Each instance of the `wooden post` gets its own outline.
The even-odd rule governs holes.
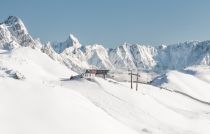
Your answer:
[[[106,74],[104,72],[103,74],[103,78],[105,79],[106,78]]]
[[[131,89],[133,89],[133,87],[132,83],[133,83],[132,77],[133,73],[132,75],[132,69],[131,71]]]
[[[136,76],[136,92],[138,89],[138,85],[139,81],[138,83],[139,79],[140,76],[138,72],[137,73],[136,75],[135,73],[133,74],[131,69],[131,73],[128,74],[131,75],[131,89],[133,89],[133,76],[132,78],[133,75]]]
[[[136,92],[138,89],[138,78],[139,76],[137,72],[136,84]]]

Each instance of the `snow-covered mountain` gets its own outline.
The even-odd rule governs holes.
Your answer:
[[[111,49],[109,52],[110,60],[115,67],[120,69],[120,68],[124,69],[122,68],[130,69],[128,68],[139,69],[151,69],[155,66],[156,62],[155,63],[154,57],[156,54],[156,50],[154,47],[142,45],[135,44],[131,45],[131,44],[124,43],[124,44],[120,46],[115,49]]]
[[[41,44],[39,40],[32,38],[19,18],[15,17],[10,17],[0,25],[1,29],[0,36],[0,116],[0,134],[49,134],[132,134],[210,134],[210,69],[209,62],[210,41],[196,42],[198,41],[181,43],[169,46],[164,45],[157,47],[126,43],[114,49],[108,49],[98,44],[86,46],[82,46],[74,36],[70,35],[67,40],[60,43],[49,42],[45,44]],[[138,90],[130,89],[130,82],[120,82],[115,79],[124,77],[129,78],[128,72],[124,71],[114,76],[115,80],[108,78],[93,77],[87,80],[82,78],[71,80],[68,77],[78,75],[75,71],[79,72],[85,68],[96,68],[94,67],[103,68],[116,69],[118,70],[130,68],[157,71],[161,72],[170,69],[180,69],[183,71],[174,70],[170,70],[155,79],[149,83],[138,83]],[[144,82],[141,79],[148,79],[148,73],[152,76],[155,72],[145,72],[141,76],[139,81]]]
[[[157,56],[156,54],[155,59],[157,62],[156,68],[157,70],[174,69],[182,69],[189,66],[196,65],[210,65],[210,41],[204,41],[202,42],[194,41],[192,42],[186,42],[173,45],[170,45],[166,47],[159,47],[157,50]]]
[[[109,57],[107,49],[102,46],[103,45],[93,44],[95,45],[91,45],[82,47],[82,50],[86,57],[87,62],[91,65],[93,65],[99,68],[104,69],[114,69],[114,66],[113,65],[109,59]]]
[[[41,50],[48,55],[54,60],[58,61],[75,71],[80,72],[87,68],[96,68],[116,70],[125,70],[130,69],[147,70],[158,72],[164,72],[167,70],[177,70],[182,69],[189,66],[196,65],[210,65],[210,41],[201,41],[203,42],[196,41],[180,43],[172,45],[162,45],[157,47],[145,45],[133,44],[125,43],[115,48],[110,49],[106,48],[102,45],[94,44],[95,45],[82,46],[78,39],[74,35],[70,34],[65,41],[59,42],[48,42],[47,44],[43,44],[37,39],[33,39],[27,30],[21,19],[11,16],[1,24],[0,22],[0,48],[7,49],[11,49],[23,46],[29,46],[33,48],[37,48]]]
[[[68,49],[70,48],[73,53],[76,53],[77,52],[77,48],[78,50],[81,46],[80,42],[78,40],[74,35],[70,34],[67,39],[66,41],[62,42],[55,42],[51,44],[55,51],[60,54],[61,53],[66,49],[68,48]]]
[[[78,65],[79,68],[91,67],[87,65],[91,65],[103,69],[114,69],[112,70],[119,69],[124,70],[130,69],[147,70],[159,72],[176,69],[179,70],[189,66],[196,65],[210,65],[210,41],[203,41],[201,42],[197,41],[188,42],[180,43],[172,45],[166,45],[168,46],[163,45],[156,47],[144,45],[135,44],[131,44],[125,43],[114,49],[107,49],[103,47],[105,46],[95,44],[93,45],[85,46],[75,49],[72,45],[64,50],[65,54],[62,53],[64,59],[68,55],[77,59],[76,63],[80,63]],[[80,66],[82,61],[88,66]],[[53,49],[56,50],[56,48]]]
[[[61,61],[63,63],[69,68],[77,72],[81,72],[83,69],[88,68],[91,66],[87,63],[86,58],[84,54],[80,49],[82,45],[80,43],[76,37],[73,36],[75,35],[70,34],[66,40],[67,41],[61,42],[50,42],[44,45],[45,51],[46,55],[47,54],[55,60]],[[48,53],[49,49],[51,53]],[[55,55],[57,56],[52,56]],[[57,58],[59,59],[56,59]]]
[[[1,23],[0,24],[0,48],[9,49],[16,48],[20,46],[29,46],[34,48],[35,47],[40,47],[41,44],[39,40],[38,39],[36,40],[33,39],[28,32],[24,24],[21,19],[18,18],[14,16],[9,16],[8,19]]]

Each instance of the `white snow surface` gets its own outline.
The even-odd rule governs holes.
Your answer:
[[[39,50],[28,47],[21,47],[10,51],[0,50],[0,105],[0,133],[9,134],[47,133],[54,134],[62,133],[95,134],[101,133],[108,134],[121,133],[130,134],[134,133],[177,134],[208,134],[210,131],[210,105],[198,101],[187,96],[150,85],[143,84],[139,84],[139,90],[130,89],[130,83],[118,82],[111,79],[93,78],[91,82],[84,79],[69,81],[70,75],[76,75],[76,73],[68,69],[59,62],[53,60]],[[185,77],[191,77],[189,74],[181,72],[170,72],[180,79],[179,83],[173,83],[187,94],[192,95],[191,92],[197,92],[194,97],[208,101],[208,93],[207,89],[201,90],[197,90],[191,87],[190,92],[185,88],[184,83],[197,83],[197,86],[202,86],[206,79],[202,80],[205,73],[209,71],[207,67],[192,67],[187,69],[204,73],[202,76],[192,75],[198,79],[191,78],[185,79]],[[23,75],[26,79],[16,79],[7,75],[9,70],[17,71]],[[170,78],[175,80],[174,76]]]
[[[79,81],[67,82],[63,82],[61,86],[67,87],[76,91],[87,97],[89,99],[97,106],[104,110],[111,116],[124,123],[134,129],[140,133],[170,134],[190,134],[195,133],[202,134],[200,133],[206,134],[210,132],[210,112],[210,106],[199,102],[180,94],[172,92],[149,85],[139,84],[139,91],[129,89],[130,83],[119,83],[115,81],[111,80],[104,80],[100,78],[95,78],[93,83],[86,81],[81,82]],[[78,84],[87,88],[75,88]]]
[[[0,24],[0,129],[0,133],[5,134],[58,134],[62,133],[85,134],[134,134],[138,133],[143,134],[210,134],[210,95],[210,41],[196,41],[174,44],[176,45],[154,47],[150,46],[126,43],[114,49],[106,49],[101,45],[81,46],[78,39],[74,36],[70,35],[65,42],[43,44],[37,39],[33,39],[28,32],[22,21],[18,17],[10,16],[7,20]],[[90,81],[81,79],[70,81],[69,78],[78,74],[75,72],[81,72],[88,68],[98,68],[109,69],[117,73],[112,74],[116,80],[108,79],[94,78]],[[128,72],[124,71],[130,69],[142,70],[140,80],[146,82],[154,76],[163,73],[149,84],[139,84],[137,92],[135,89],[130,90],[130,83],[115,81],[120,80],[126,81],[129,80]]]
[[[72,75],[76,74],[58,62],[53,61],[49,57],[38,50],[31,49],[31,48],[26,47],[15,49],[11,52],[7,51],[0,51],[0,100],[0,133],[5,134],[46,134],[65,134],[69,133],[80,134],[96,134],[100,133],[105,134],[117,134],[115,133],[135,134],[136,132],[108,115],[108,114],[93,104],[86,98],[72,90],[61,86],[61,81],[64,81]],[[25,76],[25,80],[18,80],[6,75],[9,70],[14,70],[19,72]]]
[[[203,101],[210,102],[210,67],[208,66],[191,66],[180,72],[181,71],[170,71],[164,75],[163,75],[160,77],[159,77],[153,81],[153,85],[160,86],[168,89],[172,91],[177,91],[191,96]]]

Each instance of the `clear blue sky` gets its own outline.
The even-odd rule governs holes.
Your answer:
[[[105,45],[107,47],[114,47],[124,42],[157,45],[162,43],[169,44],[186,41],[195,40],[206,40],[210,39],[210,0],[32,0],[1,0],[0,11],[0,20],[3,21],[10,15],[18,16],[22,19],[29,31],[33,37],[38,37],[43,41],[64,41],[70,33],[73,33],[80,41],[83,45],[98,43]]]

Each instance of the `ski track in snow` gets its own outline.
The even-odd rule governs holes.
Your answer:
[[[181,133],[179,134],[186,133],[195,133],[189,129],[190,130],[175,129],[171,126],[163,123],[153,115],[149,114],[149,112],[141,108],[141,105],[134,105],[125,100],[125,98],[122,99],[120,96],[116,97],[117,95],[112,93],[112,91],[110,94],[110,90],[115,90],[113,89],[108,89],[107,85],[109,84],[97,84],[99,83],[103,83],[103,80],[95,80],[97,85],[99,86],[97,90],[95,86],[94,91],[84,91],[88,89],[81,90],[80,88],[79,91],[76,87],[74,90],[79,92],[85,96],[93,102],[94,104],[102,109],[110,115],[118,120],[119,120],[132,127],[138,131],[141,132],[145,129],[152,133],[164,133],[162,132],[171,133]],[[156,102],[157,102],[168,109],[169,109],[180,115],[185,116],[187,118],[191,119],[191,116],[186,115],[186,113],[190,114],[195,116],[196,115],[193,111],[189,111],[177,109],[175,108],[169,107],[156,99],[154,97],[150,97]],[[146,120],[142,119],[141,115],[142,116],[144,116],[148,119],[152,120],[154,121],[149,122]],[[67,86],[68,88],[72,88],[69,84],[65,83],[64,86]],[[193,101],[191,102],[195,103],[194,100],[189,99],[188,101]],[[122,107],[126,107],[126,111],[125,109],[121,109]],[[198,112],[197,115],[202,115],[205,113],[200,114]],[[102,100],[99,101],[96,96]],[[130,91],[134,93],[136,92],[134,91]],[[154,122],[158,124],[154,125]],[[88,92],[92,92],[92,97],[91,94],[91,93]],[[135,124],[136,125],[131,125],[131,124]],[[110,106],[110,102],[112,102],[111,104]],[[90,82],[86,82],[89,83],[90,85]],[[115,102],[116,104],[112,103]],[[147,126],[148,124],[149,128]],[[141,97],[143,96],[138,96]],[[186,97],[181,97],[184,98]],[[115,109],[118,108],[120,109]],[[128,119],[123,119],[126,118]]]
[[[91,124],[89,129],[85,126],[81,126],[86,132],[95,133],[99,131],[103,131],[106,128],[97,124],[99,117],[105,118],[103,124],[107,126],[106,122],[107,118],[111,118],[110,126],[113,122],[124,123],[123,127],[120,125],[116,125],[116,129],[111,129],[109,133],[119,132],[120,128],[126,132],[133,130],[135,130],[140,133],[171,134],[205,134],[210,132],[210,109],[209,105],[205,105],[181,94],[174,92],[170,92],[151,85],[143,84],[139,84],[139,90],[137,91],[129,89],[130,83],[119,82],[109,79],[105,80],[101,78],[94,78],[93,81],[88,81],[84,79],[76,80],[72,81],[68,80],[69,74],[75,75],[77,73],[72,72],[59,63],[52,60],[46,55],[37,50],[34,50],[30,48],[19,48],[9,53],[1,54],[0,57],[1,60],[0,67],[12,70],[18,71],[25,76],[25,80],[17,80],[6,75],[4,77],[0,77],[1,91],[3,91],[1,95],[5,93],[11,98],[17,99],[17,105],[21,105],[21,103],[27,100],[27,96],[17,97],[15,94],[6,93],[14,90],[17,94],[22,93],[26,94],[22,90],[27,92],[32,99],[29,99],[32,105],[36,105],[36,111],[42,115],[44,111],[40,111],[39,106],[41,103],[38,91],[42,94],[43,90],[45,95],[41,97],[45,107],[50,103],[50,106],[47,113],[51,115],[49,118],[53,120],[52,124],[56,126],[54,121],[58,118],[59,119],[58,123],[62,126],[62,122],[69,122],[72,126],[71,117],[70,116],[73,109],[68,109],[68,114],[63,113],[66,109],[67,105],[74,103],[74,97],[67,98],[53,107],[54,99],[59,100],[65,95],[59,92],[64,92],[71,96],[76,95],[78,103],[82,102],[86,105],[80,104],[81,108],[86,107],[96,110],[98,115],[97,118],[93,118],[94,123],[93,124],[98,126],[101,130],[95,129]],[[57,111],[59,114],[63,114],[70,120],[66,120],[62,117],[53,113],[57,107],[64,110],[64,111]],[[4,112],[7,106],[3,105],[3,115],[7,113],[10,116],[14,117],[13,112]],[[73,130],[69,128],[66,132],[83,133],[79,130]],[[181,75],[178,77],[188,77],[188,75],[176,73],[175,74]],[[83,114],[87,111],[79,111],[83,109],[77,109],[79,113]],[[44,129],[40,129],[40,126],[35,125],[41,133]],[[79,94],[87,98],[84,100],[78,96]],[[72,113],[74,115],[81,121],[78,114]],[[23,108],[30,111],[30,109],[27,109],[27,105],[23,105]],[[85,116],[87,123],[91,119]],[[19,117],[29,119],[23,115],[22,115]],[[125,126],[129,126],[131,129],[127,130]],[[35,121],[42,123],[41,119]],[[186,91],[183,87],[180,91]],[[95,113],[90,111],[89,111],[91,115]],[[26,115],[34,116],[28,113]],[[5,71],[3,68],[0,72]],[[39,104],[35,104],[36,100]],[[62,127],[58,127],[58,129],[62,129]],[[101,109],[98,112],[97,108]],[[53,131],[53,128],[48,131]],[[92,107],[88,106],[94,104]],[[15,104],[16,101],[11,103]],[[67,124],[64,125],[68,128]],[[34,97],[33,92],[35,92]],[[46,97],[47,101],[44,99]],[[39,115],[34,115],[39,117]],[[47,119],[45,119],[46,124]],[[53,132],[57,133],[58,131]]]
[[[76,134],[96,134],[100,133],[105,134],[114,134],[119,133],[130,134],[136,134],[136,132],[110,116],[102,110],[94,105],[84,97],[74,91],[68,89],[61,86],[60,78],[66,78],[70,74],[74,75],[76,74],[59,63],[54,61],[44,54],[37,50],[34,50],[30,48],[19,48],[10,53],[0,55],[0,67],[3,68],[0,72],[0,133],[5,134],[35,134],[39,133],[50,134],[67,134],[71,133]],[[26,78],[23,80],[19,80],[5,75],[5,77],[1,77],[1,73],[5,71],[4,67],[9,69],[16,70],[24,74]]]

